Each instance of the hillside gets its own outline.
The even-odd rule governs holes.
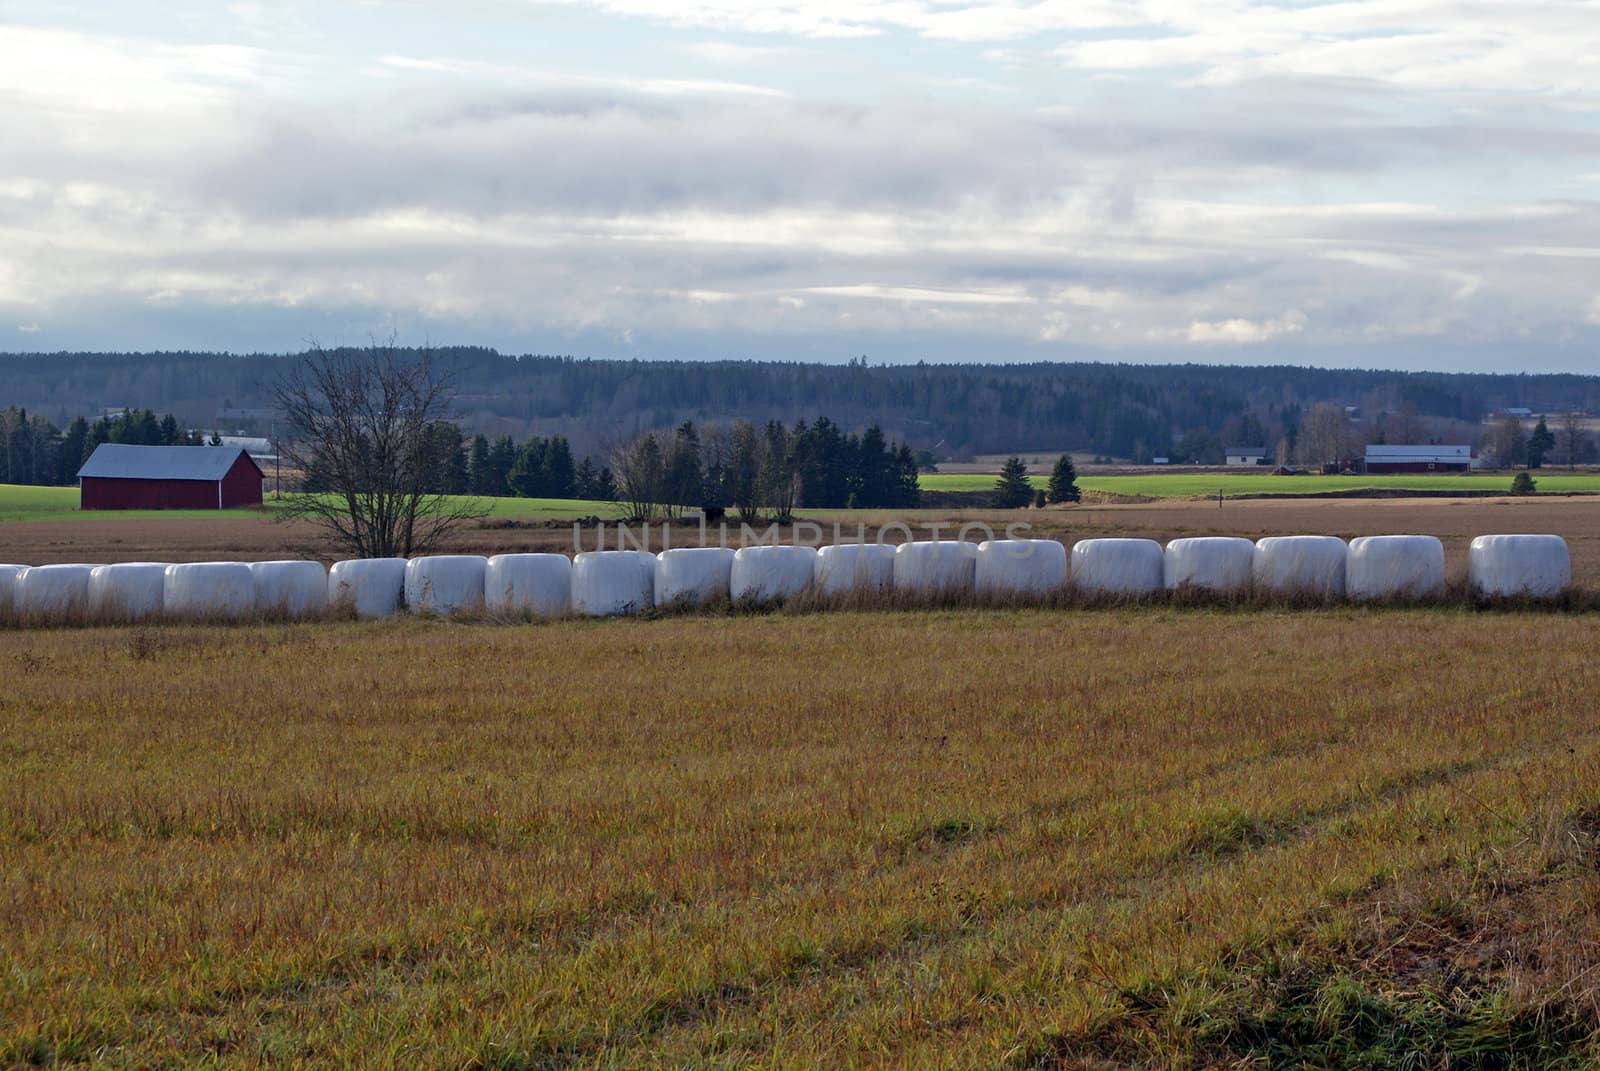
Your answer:
[[[566,435],[581,454],[638,431],[679,423],[830,417],[849,431],[878,421],[887,435],[948,456],[997,451],[1071,449],[1120,457],[1169,451],[1188,434],[1272,442],[1295,427],[1305,407],[1324,402],[1356,407],[1364,420],[1379,421],[1402,410],[1425,420],[1432,435],[1471,436],[1488,410],[1519,405],[1541,412],[1600,409],[1600,376],[1425,373],[1268,366],[1061,364],[824,365],[770,362],[648,362],[505,355],[489,349],[457,347],[435,351],[456,377],[460,415],[469,432]],[[130,406],[150,407],[203,427],[219,423],[234,431],[266,432],[274,380],[293,358],[284,354],[162,353],[0,353],[4,384],[0,404],[22,406],[64,426],[70,417]]]

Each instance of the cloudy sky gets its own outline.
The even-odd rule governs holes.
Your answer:
[[[283,350],[395,332],[405,341],[486,343],[508,351],[626,357],[702,357],[1271,362],[1449,369],[1600,369],[1600,0],[970,0],[343,0],[250,2],[0,0],[0,350],[203,348]]]

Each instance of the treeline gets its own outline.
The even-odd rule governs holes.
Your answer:
[[[1294,434],[1303,413],[1319,403],[1356,408],[1360,421],[1384,424],[1407,409],[1436,425],[1436,434],[1456,440],[1495,409],[1521,406],[1540,414],[1600,410],[1600,379],[1593,376],[1404,372],[1271,366],[1131,365],[1087,363],[880,365],[861,360],[839,365],[744,361],[623,361],[504,355],[487,348],[457,347],[432,351],[454,379],[456,409],[464,427],[490,437],[565,436],[577,456],[602,454],[611,441],[653,431],[667,438],[685,419],[707,427],[746,418],[762,428],[769,419],[792,423],[824,414],[847,428],[877,423],[888,436],[951,458],[975,454],[1072,450],[1118,458],[1214,461],[1223,445],[1273,446]],[[226,411],[230,429],[269,434],[272,384],[299,356],[191,353],[111,354],[0,354],[9,401],[63,417],[111,406],[146,405],[170,409],[195,425],[210,426]]]
[[[63,486],[76,484],[78,470],[101,442],[140,445],[203,445],[203,437],[181,427],[172,413],[159,418],[153,410],[132,410],[116,418],[102,417],[92,422],[80,417],[72,420],[64,431],[45,419],[14,405],[0,412],[0,483]]]
[[[791,427],[773,419],[760,428],[748,420],[702,429],[685,420],[667,436],[647,433],[612,451],[619,496],[636,519],[675,515],[687,506],[736,509],[741,520],[756,520],[764,515],[787,521],[798,508],[913,508],[919,503],[917,459],[908,444],[889,441],[876,423],[860,434],[846,433],[828,417],[818,417],[814,422],[798,421]]]

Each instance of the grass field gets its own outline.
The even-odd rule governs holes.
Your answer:
[[[113,517],[131,520],[170,518],[201,519],[250,519],[275,512],[275,501],[269,493],[262,509],[176,511],[144,510],[83,512],[78,510],[79,493],[76,487],[40,487],[0,484],[0,521],[51,520],[72,518],[97,519]],[[596,515],[606,518],[621,516],[622,507],[615,503],[562,499],[528,498],[485,498],[476,500],[486,509],[486,516],[495,519],[563,519]]]
[[[497,628],[434,623],[0,633],[0,875],[0,1065],[521,1067],[1042,1068],[1131,1066],[1592,1067],[1599,957],[1600,619],[1432,612],[1236,613],[1150,610],[740,616]]]
[[[1337,476],[1274,476],[1267,474],[1220,472],[1113,476],[1080,476],[1077,481],[1081,489],[1157,498],[1175,498],[1226,495],[1301,495],[1365,489],[1437,491],[1508,491],[1512,477],[1509,473],[1451,475]],[[973,474],[923,474],[918,485],[929,491],[985,491],[995,489],[996,476]],[[1535,472],[1539,492],[1600,492],[1600,473],[1571,473]],[[1029,477],[1036,488],[1047,488],[1048,477]]]

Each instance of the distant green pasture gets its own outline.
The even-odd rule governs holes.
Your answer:
[[[270,515],[276,510],[276,500],[269,494],[262,509],[216,510],[166,510],[82,511],[78,509],[79,495],[77,487],[42,487],[0,484],[0,521],[90,519],[182,518],[203,519],[247,519]],[[543,498],[479,498],[491,518],[511,520],[576,518],[593,515],[609,518],[620,516],[623,508],[615,503]]]
[[[1435,491],[1486,491],[1509,490],[1512,477],[1510,473],[1446,475],[1274,476],[1270,474],[1222,472],[1079,477],[1077,484],[1082,489],[1159,498],[1176,498],[1227,495],[1311,494],[1364,489]],[[1561,473],[1540,470],[1533,474],[1540,492],[1600,492],[1600,473]],[[993,490],[997,476],[977,474],[924,474],[918,482],[923,490],[955,492]],[[1038,488],[1047,487],[1048,477],[1034,476],[1029,479]]]

